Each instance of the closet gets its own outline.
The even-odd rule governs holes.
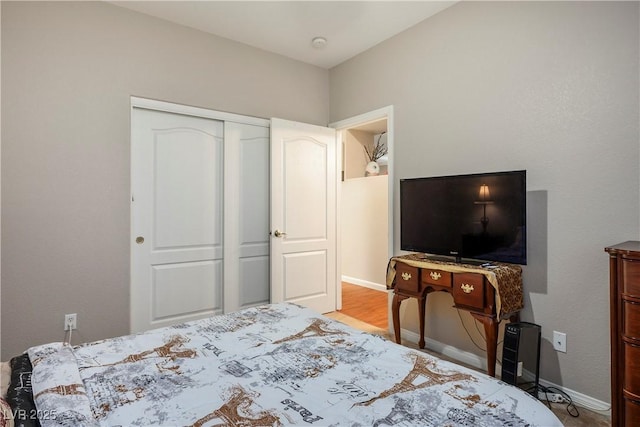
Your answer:
[[[139,98],[132,98],[131,123],[131,331],[135,332],[237,310],[241,308],[270,302],[269,270],[269,149],[269,120],[255,118]]]

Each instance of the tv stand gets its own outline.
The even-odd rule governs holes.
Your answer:
[[[424,336],[426,299],[429,293],[437,291],[447,292],[452,295],[455,308],[467,311],[477,320],[483,324],[487,343],[487,370],[490,376],[495,376],[496,354],[499,322],[507,318],[512,322],[519,322],[519,311],[523,308],[522,269],[518,265],[495,263],[489,268],[462,263],[438,260],[434,257],[426,257],[420,253],[390,258],[387,275],[387,287],[394,290],[392,305],[393,323],[396,343],[401,343],[400,310],[401,302],[408,298],[416,298],[418,302],[420,333],[419,346],[422,350],[425,346]]]

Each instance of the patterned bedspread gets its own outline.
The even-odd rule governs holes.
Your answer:
[[[293,304],[273,304],[178,325],[73,347],[57,343],[31,348],[28,353],[33,365],[32,387],[42,426],[264,426],[293,425],[316,426],[340,425],[357,426],[445,426],[462,425],[485,426],[561,426],[559,420],[541,403],[525,392],[485,375],[398,345],[378,336],[361,332]]]

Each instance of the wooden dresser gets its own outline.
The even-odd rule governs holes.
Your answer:
[[[611,347],[611,388],[612,410],[612,426],[637,426],[640,421],[640,241],[628,241],[604,249],[610,256],[610,307]]]

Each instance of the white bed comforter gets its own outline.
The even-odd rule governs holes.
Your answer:
[[[35,401],[43,426],[254,426],[289,425],[322,426],[334,425],[367,426],[393,425],[398,426],[561,426],[560,422],[543,404],[524,392],[488,376],[395,344],[378,336],[361,332],[293,304],[274,304],[146,332],[73,347],[57,343],[30,348],[29,353],[33,366],[32,382]]]

